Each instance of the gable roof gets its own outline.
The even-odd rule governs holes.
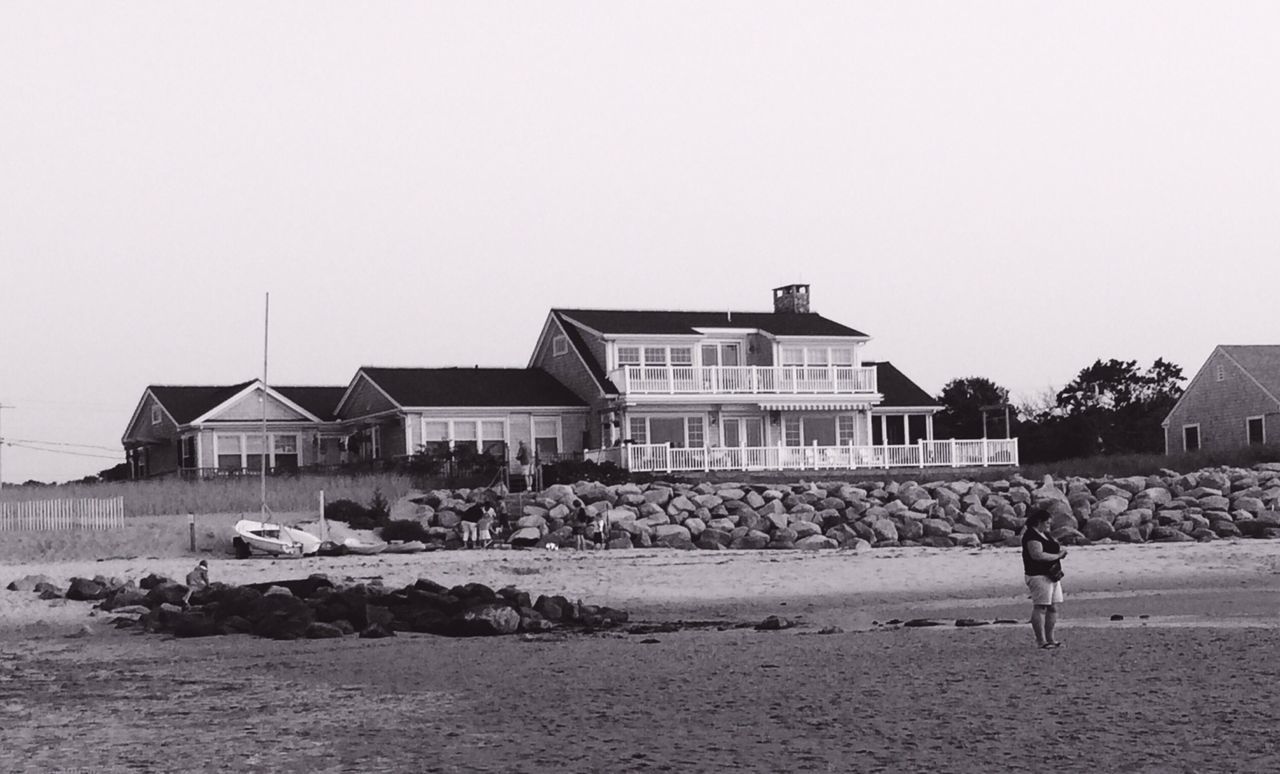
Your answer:
[[[941,407],[940,403],[921,388],[888,361],[868,361],[863,363],[864,366],[872,366],[876,368],[878,391],[884,396],[882,401],[875,408],[898,407]]]
[[[1280,403],[1280,345],[1220,345],[1218,348],[1253,378],[1272,399]]]
[[[551,315],[559,324],[574,349],[592,377],[605,395],[619,395],[619,390],[609,378],[605,371],[603,366],[593,355],[587,345],[578,326],[569,321],[557,310],[552,310]]]
[[[1280,345],[1218,345],[1213,350],[1161,422],[1161,427],[1169,428],[1170,419],[1180,408],[1197,383],[1206,372],[1215,355],[1220,352],[1239,367],[1250,378],[1273,400],[1280,406]]]
[[[186,425],[208,413],[243,391],[257,384],[257,379],[227,386],[153,385],[147,389],[169,414],[177,425]],[[323,421],[334,421],[337,403],[345,391],[345,387],[303,386],[272,386],[268,389],[280,394]]]
[[[547,372],[532,368],[404,368],[363,367],[359,370],[400,407],[496,407],[519,406],[586,406],[581,399]]]
[[[668,311],[567,309],[552,309],[553,314],[567,318],[604,335],[698,335],[697,328],[745,328],[758,329],[775,336],[832,336],[867,337],[864,333],[835,322],[815,313]]]
[[[169,414],[175,423],[180,425],[187,424],[223,403],[254,383],[255,379],[234,385],[226,386],[197,386],[153,385],[147,389]]]
[[[339,402],[345,393],[346,387],[314,386],[273,386],[272,389],[280,393],[307,411],[323,421],[328,422],[337,420],[336,409]]]

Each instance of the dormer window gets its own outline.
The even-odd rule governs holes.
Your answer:
[[[553,356],[561,356],[567,354],[569,349],[567,337],[563,335],[558,335],[553,338]]]
[[[157,405],[153,405],[151,408],[151,421],[152,425],[157,425],[161,424],[161,408]]]
[[[637,366],[641,365],[641,352],[639,347],[635,346],[623,346],[618,348],[618,362],[620,366]]]

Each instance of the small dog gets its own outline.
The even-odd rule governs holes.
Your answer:
[[[552,551],[557,551],[559,547],[557,543],[549,542],[544,545],[545,550]]]

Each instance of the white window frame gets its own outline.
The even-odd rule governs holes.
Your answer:
[[[569,348],[567,335],[555,335],[552,340],[552,344],[553,356],[562,356],[568,354]]]
[[[618,367],[633,366],[639,366],[643,365],[643,359],[642,348],[637,345],[624,345],[617,348]],[[623,360],[624,352],[629,352],[634,353],[634,357]]]
[[[1266,438],[1266,426],[1265,415],[1245,417],[1245,436],[1246,444],[1252,444],[1249,434],[1249,423],[1256,420],[1261,424],[1261,438],[1259,443],[1264,445],[1267,443]]]
[[[706,413],[693,413],[679,413],[649,414],[629,417],[627,425],[628,437],[633,443],[648,444],[652,438],[651,419],[683,419],[684,448],[706,448],[710,437],[710,423]],[[698,446],[690,446],[689,419],[694,419],[701,422],[702,443]],[[635,440],[635,422],[639,422],[643,424],[644,441]]]
[[[217,469],[219,458],[222,454],[220,447],[220,439],[233,437],[239,439],[240,470],[247,469],[248,445],[248,438],[261,439],[262,434],[258,432],[239,433],[215,432],[213,436],[214,453],[213,458],[213,466]],[[263,451],[267,458],[269,468],[276,468],[275,458],[276,454],[275,443],[277,437],[294,437],[296,450],[292,453],[298,457],[298,465],[302,466],[302,441],[301,434],[297,432],[284,432],[282,433],[268,433],[266,441],[267,448]],[[197,455],[200,453],[197,447]]]
[[[1225,381],[1225,365],[1221,363],[1217,363],[1215,369],[1215,381],[1220,382]]]
[[[161,424],[162,416],[160,405],[151,405],[151,425],[157,425]]]
[[[485,416],[446,418],[419,415],[419,437],[423,443],[427,443],[425,429],[427,423],[446,423],[446,441],[451,452],[455,447],[456,434],[455,426],[462,424],[474,425],[475,431],[475,441],[478,451],[482,450],[485,441],[501,440],[509,449],[511,445],[510,440],[511,436],[509,417]],[[484,438],[483,427],[485,422],[502,423],[502,439]],[[533,428],[530,424],[530,434],[532,439]],[[440,441],[430,441],[436,444]]]
[[[555,423],[555,436],[557,449],[558,453],[564,451],[563,434],[563,429],[561,417],[557,415],[535,415],[530,417],[530,437],[535,450],[537,447],[537,441],[539,437],[547,438],[552,436],[539,436],[537,432],[537,423],[550,421]]]
[[[1203,448],[1203,438],[1201,432],[1201,427],[1200,423],[1191,423],[1182,425],[1181,436],[1183,452],[1198,451]],[[1197,445],[1196,450],[1187,449],[1187,430],[1194,427],[1196,432]]]
[[[858,349],[855,344],[839,345],[803,345],[788,343],[779,346],[777,364],[789,367],[858,367]],[[825,362],[819,363],[809,357],[811,351],[825,351]],[[848,352],[848,363],[836,364],[836,351]],[[801,363],[787,363],[787,352],[800,354]]]

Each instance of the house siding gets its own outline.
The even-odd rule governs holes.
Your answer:
[[[1275,412],[1280,408],[1250,376],[1221,351],[1215,351],[1190,384],[1179,403],[1166,419],[1165,437],[1167,453],[1175,454],[1183,452],[1183,426],[1191,424],[1200,424],[1200,448],[1207,450],[1227,450],[1247,445],[1246,417],[1264,416],[1266,438],[1270,442],[1280,441],[1280,426]],[[1223,367],[1223,381],[1218,381],[1216,375],[1219,364]]]
[[[593,407],[597,407],[602,401],[601,388],[571,346],[568,352],[558,356],[554,354],[553,343],[557,336],[567,335],[559,322],[553,316],[550,320],[549,334],[541,343],[532,362],[533,366],[548,373]],[[594,355],[596,345],[599,345],[599,362],[603,366],[605,362],[603,355],[604,343],[588,331],[579,331]]]
[[[256,389],[217,414],[217,420],[234,421],[248,421],[261,420],[263,412],[263,405],[260,399],[262,393],[261,389]],[[282,403],[273,397],[266,404],[266,414],[268,421],[275,421],[306,420],[307,418]]]
[[[394,409],[396,406],[362,374],[342,408],[341,419],[352,419]]]

